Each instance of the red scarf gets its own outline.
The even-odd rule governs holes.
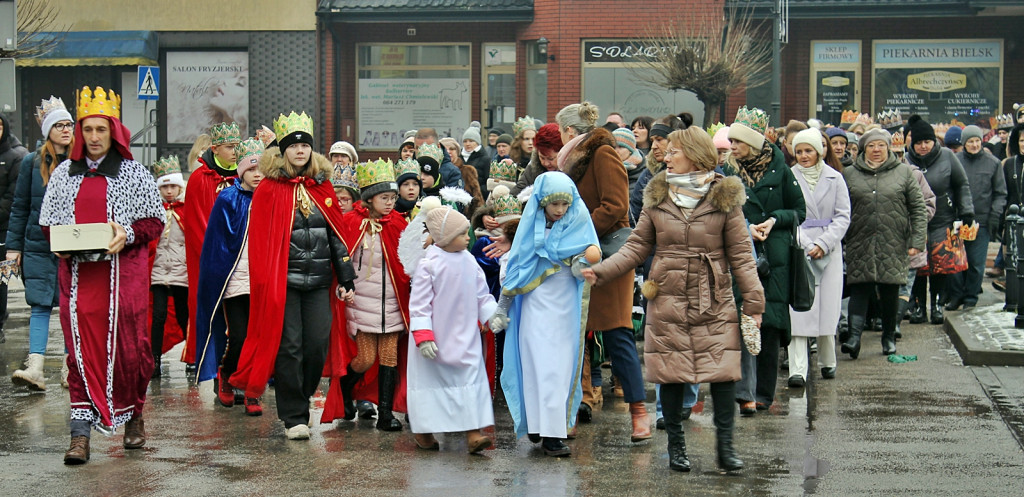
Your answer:
[[[292,226],[299,193],[299,184],[304,186],[312,203],[318,208],[332,230],[340,237],[343,213],[336,200],[333,188],[329,181],[319,183],[307,178],[302,177],[292,180],[266,178],[255,191],[250,209],[249,226],[249,267],[261,269],[250,273],[250,289],[251,307],[259,318],[250,320],[247,337],[241,352],[238,368],[229,381],[235,387],[245,389],[247,397],[258,397],[262,395],[273,372],[281,338],[287,289],[287,273]],[[332,326],[331,341],[349,340],[345,335],[337,337],[336,326]],[[332,295],[332,309],[342,303]]]

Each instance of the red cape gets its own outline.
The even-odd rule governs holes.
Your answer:
[[[339,379],[347,373],[348,364],[357,354],[356,342],[348,336],[344,305],[337,307],[333,315],[332,330],[332,340],[323,374],[332,378],[320,423],[329,423],[344,416],[344,402]],[[409,323],[409,301],[411,288],[410,279],[401,264],[398,255],[398,243],[402,232],[408,224],[403,215],[394,210],[379,220],[383,230],[379,233],[384,249],[384,259],[402,314],[407,330]],[[342,225],[342,238],[350,253],[361,243],[364,232],[361,227],[362,222],[369,214],[367,209],[361,202],[356,204],[351,212],[345,214]],[[398,362],[399,382],[396,389],[392,410],[396,412],[406,412],[406,368],[408,348],[406,337],[404,333],[398,342]],[[375,362],[356,385],[352,393],[356,399],[377,403],[379,393],[377,379],[379,363]]]
[[[244,388],[247,397],[261,397],[273,373],[281,338],[287,289],[287,274],[290,243],[297,191],[300,182],[304,184],[310,197],[335,233],[340,237],[343,213],[336,200],[332,184],[328,181],[317,183],[313,180],[301,177],[291,181],[266,177],[254,193],[249,216],[249,263],[251,268],[261,268],[250,272],[250,284],[251,314],[247,336],[241,351],[238,368],[229,380],[234,387]],[[332,326],[330,348],[335,347],[344,336],[337,336],[337,326]],[[332,297],[332,314],[337,315],[335,310],[342,302]]]
[[[191,173],[188,180],[185,197],[187,200],[184,207],[183,218],[186,246],[186,256],[188,281],[189,330],[186,336],[186,344],[181,360],[189,365],[196,361],[195,322],[198,284],[200,269],[199,265],[205,233],[212,208],[219,192],[219,186],[226,180],[231,183],[236,176],[224,177],[205,164]]]
[[[185,334],[178,324],[176,314],[176,308],[174,304],[174,298],[170,296],[170,300],[167,306],[167,312],[166,319],[163,331],[164,336],[163,340],[163,344],[161,352],[165,353],[184,340]],[[150,275],[154,265],[156,252],[160,237],[149,243],[149,251],[148,266]],[[152,330],[152,316],[153,304],[151,291],[150,297],[147,329]],[[180,216],[176,209],[174,218],[184,232],[184,227]]]

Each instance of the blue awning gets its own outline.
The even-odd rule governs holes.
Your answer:
[[[16,62],[19,67],[89,66],[157,65],[159,53],[157,35],[154,31],[82,31],[62,33],[49,32],[37,33],[40,41],[59,39],[55,46],[45,54],[29,58],[19,58]]]

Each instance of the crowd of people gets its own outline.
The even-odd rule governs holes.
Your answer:
[[[936,124],[886,111],[875,120],[850,110],[837,126],[812,119],[773,129],[762,109],[740,107],[732,124],[700,128],[689,113],[628,120],[614,112],[599,126],[599,108],[587,102],[566,106],[547,124],[528,116],[516,120],[511,134],[472,123],[458,141],[425,127],[408,133],[392,159],[365,160],[344,140],[318,154],[313,120],[304,113],[283,114],[250,138],[241,137],[237,123],[219,123],[198,139],[185,164],[172,155],[145,166],[134,160],[115,92],[85,87],[76,96],[74,118],[59,98],[44,100],[36,112],[44,139],[28,153],[0,119],[0,231],[6,231],[6,259],[19,267],[31,311],[28,358],[12,381],[36,392],[47,389],[43,366],[52,309],[58,306],[66,353],[61,383],[70,391],[70,445],[64,463],[87,463],[93,429],[109,435],[123,426],[124,449],[139,449],[148,441],[143,419],[147,388],[170,365],[164,354],[182,342],[180,361],[198,385],[214,384],[217,404],[260,416],[269,385],[288,440],[306,440],[312,424],[375,418],[379,431],[410,430],[421,450],[437,450],[437,433],[463,433],[469,453],[478,453],[495,443],[481,431],[494,425],[493,398],[503,397],[516,430],[554,458],[571,454],[570,441],[608,395],[629,405],[632,443],[652,438],[645,380],[656,385],[655,427],[667,431],[670,468],[690,471],[684,429],[703,383],[709,384],[719,470],[732,473],[745,467],[732,442],[737,408],[746,417],[773,405],[780,370],[788,369],[788,387],[803,388],[815,358],[823,380],[837,378],[837,349],[857,360],[865,331],[879,329],[882,354],[896,354],[900,321],[942,323],[943,313],[977,305],[990,240],[1000,239],[1007,204],[1019,203],[1024,162],[1024,108],[994,120],[995,132],[976,125]],[[330,382],[321,418],[311,419],[310,402],[325,377]],[[67,233],[100,233],[103,246],[75,246]],[[610,365],[614,386],[603,391],[601,365]],[[813,296],[799,290],[797,274],[809,275]]]

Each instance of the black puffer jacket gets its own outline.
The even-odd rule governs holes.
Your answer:
[[[489,156],[482,147],[479,150],[472,152],[465,161],[465,164],[473,166],[477,172],[477,179],[482,188],[486,188],[486,183],[489,176],[490,161]]]
[[[954,221],[960,219],[968,222],[974,219],[974,209],[968,177],[962,165],[953,152],[947,148],[936,145],[931,152],[922,156],[917,155],[912,148],[906,152],[906,160],[919,167],[936,196],[936,213],[928,223],[929,247],[944,240],[947,228],[952,228]],[[985,222],[984,218],[978,221]]]
[[[348,252],[343,242],[330,227],[318,208],[314,205],[311,213],[306,218],[299,209],[295,211],[290,242],[287,278],[287,287],[303,291],[330,287],[334,275],[345,288],[351,288],[355,273],[348,259]]]
[[[14,194],[17,184],[17,178],[20,170],[21,160],[28,152],[18,139],[12,135],[9,122],[5,117],[0,116],[3,130],[0,134],[0,240],[5,240]]]

